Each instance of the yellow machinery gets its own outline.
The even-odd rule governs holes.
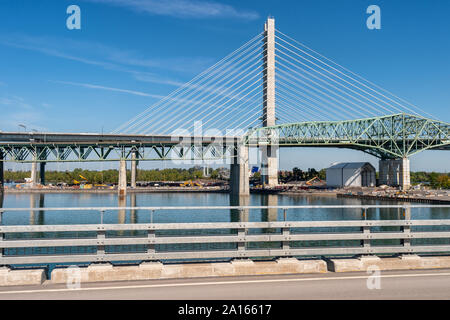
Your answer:
[[[313,178],[307,181],[306,180],[306,185],[310,186],[311,185],[313,184],[311,183],[317,180],[319,182],[323,182],[320,178],[319,179],[317,175],[316,177]]]
[[[80,182],[80,181],[73,179],[74,184],[76,185],[80,185],[80,189],[92,189],[93,187],[100,188],[107,188],[112,189],[112,187],[109,187],[105,184],[91,184],[87,183],[88,181],[88,179],[81,175],[78,175],[84,180]]]
[[[182,184],[180,184],[181,187],[185,187],[187,186],[192,187],[196,186],[198,187],[202,187],[202,185],[196,182],[194,182],[191,180],[189,181],[187,181]]]
[[[82,175],[78,175],[85,181],[80,182],[76,180],[74,180],[75,183],[80,185],[80,189],[92,189],[93,185],[92,184],[88,184],[88,179],[82,176]]]

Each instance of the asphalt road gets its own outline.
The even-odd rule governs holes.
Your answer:
[[[41,300],[99,299],[116,299],[177,300],[252,300],[343,299],[450,299],[450,269],[442,270],[401,271],[381,272],[380,276],[367,279],[370,275],[366,273],[335,273],[280,276],[262,276],[222,278],[185,279],[177,280],[159,280],[132,282],[98,283],[82,284],[80,289],[69,289],[64,285],[57,285],[46,283],[41,286],[13,287],[0,287],[0,299],[37,299]],[[368,285],[373,288],[379,285],[379,289],[369,289]]]

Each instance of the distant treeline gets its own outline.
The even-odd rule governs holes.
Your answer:
[[[110,184],[115,184],[118,180],[118,170],[108,170],[98,171],[90,170],[76,169],[72,171],[46,171],[46,183],[62,183],[73,184],[75,180],[80,182],[85,180],[79,176],[82,176],[87,179],[87,183],[101,184],[99,183]],[[164,169],[142,170],[138,169],[137,174],[137,181],[184,181],[201,179],[205,178],[202,170],[198,168],[180,169]],[[450,189],[450,173],[424,172],[411,172],[411,183],[416,184],[423,183],[428,184],[433,188],[437,188]],[[303,181],[311,179],[317,176],[322,180],[326,180],[326,174],[324,169],[318,171],[313,168],[303,171],[295,167],[292,171],[283,171],[279,173],[280,181],[284,182],[295,181]],[[30,177],[30,171],[5,171],[5,180],[10,181],[22,181]],[[223,169],[210,170],[210,179],[225,179]],[[254,179],[260,179],[260,173],[254,174]],[[128,179],[130,179],[130,171],[127,172]]]
[[[61,183],[74,184],[74,180],[80,182],[84,181],[88,183],[97,184],[116,184],[118,180],[118,170],[108,170],[98,171],[78,169],[74,169],[73,171],[46,171],[45,177],[47,183]],[[184,181],[202,179],[203,178],[203,171],[196,168],[192,168],[188,169],[167,169],[161,170],[157,169],[151,170],[137,170],[137,181]],[[30,171],[20,171],[16,172],[10,171],[5,171],[5,180],[10,181],[22,181],[30,177]],[[221,177],[219,170],[212,170],[210,173],[210,178],[217,179]],[[130,179],[131,174],[128,170],[127,173],[128,179]],[[83,176],[86,180],[80,177]]]
[[[279,173],[279,177],[281,182],[286,183],[292,181],[307,181],[316,177],[317,177],[322,180],[326,180],[326,171],[327,170],[323,169],[319,171],[314,168],[310,168],[305,171],[304,171],[297,167],[296,167],[289,171],[282,171]]]
[[[425,183],[429,184],[432,188],[435,188],[450,189],[450,173],[424,172],[411,172],[411,183],[414,184]]]

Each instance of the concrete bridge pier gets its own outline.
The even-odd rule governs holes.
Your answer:
[[[250,196],[248,161],[249,163],[249,151],[248,146],[238,144],[232,149],[234,150],[233,154],[231,167],[230,174],[230,192],[233,197],[246,196]]]
[[[119,198],[122,198],[126,196],[127,188],[127,175],[126,168],[127,168],[125,159],[121,159],[120,162],[119,172],[118,183],[118,190]]]
[[[137,155],[136,156],[136,152],[132,152],[131,157],[132,157],[131,164],[131,183],[130,185],[132,189],[136,188],[136,187],[137,167],[138,163],[136,159]]]
[[[45,174],[45,170],[46,162],[41,162],[40,165],[40,183],[41,185],[45,185],[46,183]]]
[[[400,186],[404,190],[410,188],[411,185],[410,180],[410,161],[407,157],[402,159],[384,159],[379,161],[379,185]]]
[[[274,187],[278,185],[278,160],[277,153],[278,147],[272,146],[262,147],[262,165],[261,163],[262,171],[262,181],[265,186],[270,187]]]
[[[31,172],[30,179],[31,187],[35,187],[38,182],[37,179],[37,163],[36,158],[35,156],[31,165]]]
[[[0,152],[0,192],[1,196],[3,194],[4,186],[4,161],[3,163],[4,157],[3,152]]]

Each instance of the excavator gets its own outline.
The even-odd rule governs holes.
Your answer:
[[[311,179],[307,181],[306,182],[305,184],[309,186],[311,186],[312,185],[314,181],[323,182],[318,176],[316,176]]]
[[[92,189],[93,187],[100,188],[105,188],[108,186],[104,184],[92,184],[88,183],[88,179],[83,176],[80,173],[79,177],[84,180],[81,181],[81,182],[74,179],[72,179],[75,185],[80,185],[80,189]]]
[[[188,181],[187,181],[182,184],[180,184],[181,187],[185,187],[187,186],[192,187],[196,186],[199,187],[203,187],[202,185],[197,182],[193,182],[192,180]]]
[[[80,189],[92,189],[93,185],[88,183],[88,179],[84,177],[81,175],[78,176],[82,179],[84,179],[81,182],[74,179],[73,180],[74,184],[80,186]]]

